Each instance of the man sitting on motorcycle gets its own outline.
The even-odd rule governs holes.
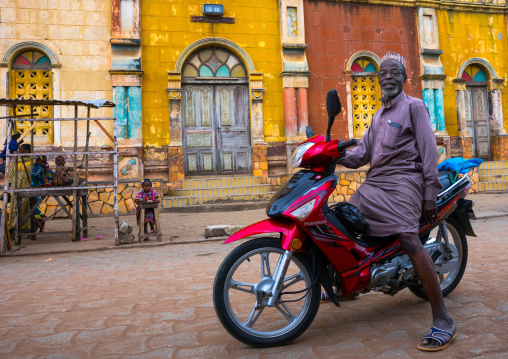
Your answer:
[[[400,243],[412,262],[421,283],[430,301],[433,317],[433,327],[429,336],[421,341],[417,348],[426,351],[435,351],[445,349],[456,335],[456,326],[446,309],[434,264],[428,252],[423,246],[418,237],[419,221],[422,214],[427,223],[435,222],[437,215],[436,201],[438,192],[441,187],[438,177],[438,154],[435,137],[431,126],[429,113],[422,100],[408,96],[402,90],[407,80],[405,59],[399,54],[388,52],[383,58],[379,71],[379,81],[384,96],[382,99],[383,105],[373,116],[370,126],[357,147],[350,149],[339,163],[350,168],[357,168],[371,162],[365,181],[351,197],[349,202],[357,207],[370,225],[369,235],[378,236],[400,235]],[[441,339],[442,344],[432,337]]]

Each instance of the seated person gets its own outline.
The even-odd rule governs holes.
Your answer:
[[[18,145],[17,140],[21,135],[22,134],[18,133],[14,135],[13,135],[8,147],[11,154],[17,151],[18,151]],[[0,173],[4,173],[5,175],[5,165],[6,159],[7,145],[5,141],[3,150],[0,154],[0,160],[1,158],[2,162],[0,165]],[[22,141],[21,139],[20,144],[23,143],[23,139]]]
[[[67,186],[73,184],[73,177],[68,173],[72,171],[72,167],[65,167],[66,161],[64,156],[60,155],[55,158],[55,165],[56,165],[54,173],[54,185],[59,186]],[[80,169],[83,167],[81,165],[76,167]]]
[[[35,160],[32,170],[30,174],[31,180],[31,187],[38,187],[51,186],[50,180],[48,179],[48,175],[46,169],[47,160],[46,156],[38,155]]]

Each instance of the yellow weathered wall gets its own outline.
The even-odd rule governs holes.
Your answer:
[[[444,67],[444,71],[447,76],[444,92],[444,99],[446,126],[449,135],[458,136],[457,116],[455,90],[455,84],[451,81],[458,76],[459,69],[466,60],[477,57],[487,60],[494,68],[499,78],[507,78],[508,66],[507,58],[508,54],[507,49],[507,25],[505,16],[501,14],[491,14],[467,12],[461,12],[438,10],[439,37],[440,45],[442,51],[441,60]],[[504,87],[502,91],[503,101],[503,113],[505,128],[508,124],[508,87]],[[498,34],[502,34],[502,40],[498,39]]]
[[[49,47],[55,54],[61,66],[59,70],[59,79],[53,69],[53,98],[66,100],[77,99],[81,100],[96,99],[112,99],[111,79],[109,75],[111,51],[109,40],[111,32],[111,0],[2,0],[0,4],[0,59],[9,48],[19,42],[30,41],[39,42]],[[61,134],[61,144],[65,146],[73,146],[72,123],[62,123]],[[109,141],[96,125],[92,124],[91,145],[101,146]],[[92,116],[112,116],[113,111],[109,109],[92,110]],[[73,108],[61,107],[60,116],[65,117],[75,116]],[[86,139],[84,122],[79,132],[79,145],[84,145]],[[8,96],[6,83],[2,75],[0,97]],[[3,121],[0,126],[0,137],[4,137],[5,129]],[[111,129],[111,123],[104,123],[105,127]],[[80,114],[83,118],[87,112],[83,110]]]
[[[284,121],[281,70],[280,20],[277,1],[267,0],[207,1],[207,3],[219,3],[224,5],[226,17],[235,17],[235,24],[215,24],[191,22],[189,17],[202,15],[202,1],[142,0],[141,5],[142,46],[143,90],[143,146],[161,146],[170,144],[168,98],[166,90],[168,82],[167,71],[175,71],[175,64],[179,56],[188,45],[199,39],[213,36],[228,39],[239,45],[249,54],[257,71],[263,71],[263,83],[266,90],[264,94],[264,132],[267,141],[279,141],[284,139]]]

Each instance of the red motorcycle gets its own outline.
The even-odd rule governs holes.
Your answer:
[[[373,237],[361,233],[341,210],[341,205],[328,207],[328,198],[336,188],[337,180],[335,173],[336,161],[347,147],[357,145],[355,140],[342,143],[337,140],[330,140],[330,129],[341,108],[337,92],[331,89],[327,97],[328,125],[327,136],[314,136],[310,127],[307,128],[307,139],[296,148],[291,158],[292,166],[306,168],[293,175],[272,198],[266,211],[269,218],[240,230],[224,242],[229,243],[252,236],[259,236],[238,246],[225,258],[216,275],[213,291],[214,306],[218,317],[225,329],[239,341],[255,347],[269,347],[287,344],[303,334],[313,321],[320,305],[322,286],[334,304],[340,306],[338,298],[374,291],[392,295],[405,288],[421,298],[428,299],[409,259],[402,249],[397,236]],[[467,243],[465,235],[475,236],[469,219],[475,217],[472,209],[474,202],[465,199],[471,188],[471,176],[465,175],[452,184],[450,173],[440,172],[439,176],[443,187],[437,198],[438,218],[432,225],[421,222],[419,237],[433,259],[444,297],[450,294],[460,282],[467,264]]]

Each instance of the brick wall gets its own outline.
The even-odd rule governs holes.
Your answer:
[[[405,86],[405,91],[409,95],[421,98],[421,92],[418,43],[416,26],[415,9],[410,8],[317,1],[304,1],[307,57],[311,74],[309,80],[309,122],[315,133],[326,133],[326,109],[324,105],[327,91],[332,88],[336,88],[339,94],[343,108],[332,130],[332,137],[339,138],[347,138],[348,130],[348,117],[349,105],[347,99],[345,67],[352,55],[360,51],[370,51],[381,57],[388,51],[400,52],[407,59],[407,69],[409,81]]]

